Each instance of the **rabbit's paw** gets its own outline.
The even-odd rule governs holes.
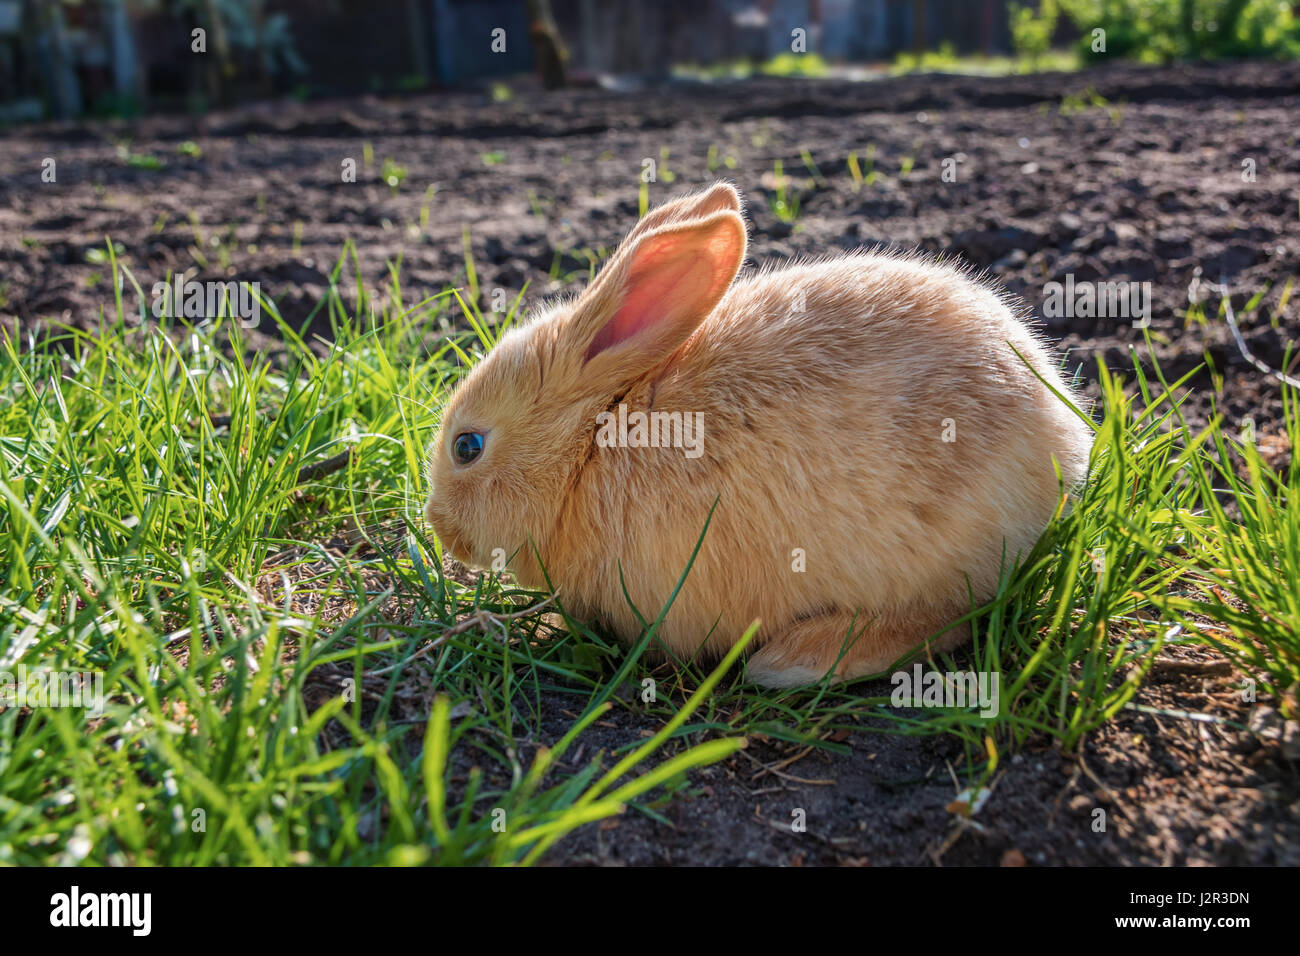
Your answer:
[[[833,682],[842,682],[882,673],[889,667],[945,625],[944,614],[919,608],[913,613],[870,616],[864,613],[830,612],[799,618],[784,629],[769,636],[761,648],[748,659],[746,669],[751,680],[761,686],[773,688],[791,688],[817,683],[830,675]],[[943,651],[958,646],[968,632],[963,628],[956,628],[929,642],[931,651]]]

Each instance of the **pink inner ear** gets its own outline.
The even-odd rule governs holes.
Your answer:
[[[644,335],[648,345],[655,340],[655,326],[663,326],[664,334],[670,334],[677,323],[700,318],[696,313],[706,307],[718,277],[715,273],[717,264],[710,248],[691,249],[674,242],[666,248],[654,250],[645,260],[634,263],[621,304],[615,313],[593,339],[586,353],[587,360],[607,349]]]

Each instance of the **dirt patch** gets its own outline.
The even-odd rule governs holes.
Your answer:
[[[1014,755],[1003,753],[987,797],[967,816],[974,794],[961,744],[952,736],[908,736],[872,731],[869,711],[860,732],[837,732],[827,738],[840,752],[754,735],[736,756],[693,773],[675,797],[651,799],[652,815],[635,810],[581,829],[552,848],[544,859],[549,865],[973,865],[1008,866],[1149,865],[1300,865],[1300,772],[1284,722],[1268,704],[1243,701],[1240,680],[1226,661],[1204,648],[1172,647],[1163,651],[1137,698],[1072,754],[1034,743]],[[640,710],[631,686],[615,696],[616,706],[581,735],[550,776],[581,771],[600,750],[608,756],[642,743],[663,725]],[[546,690],[528,701],[540,708],[541,733],[487,744],[511,746],[522,766],[529,766],[539,747],[555,745],[584,709],[585,695]],[[418,667],[412,668],[391,700],[389,723],[422,725],[435,693]],[[463,746],[452,752],[449,780],[454,797],[463,791],[473,768],[483,773],[484,787],[509,789],[509,770]],[[303,693],[312,707],[336,695],[350,668],[329,664],[314,670]],[[653,760],[658,764],[704,737],[672,741]],[[371,703],[384,695],[386,678],[361,691]],[[890,694],[887,682],[861,685],[863,696]],[[409,759],[418,761],[421,731],[407,737]],[[330,727],[340,746],[349,736],[338,725]]]
[[[607,865],[685,864],[764,865],[1298,865],[1300,856],[1300,766],[1284,759],[1272,717],[1241,700],[1240,683],[1225,662],[1200,649],[1167,649],[1134,703],[1137,707],[1201,715],[1182,719],[1128,708],[1088,740],[1078,756],[1032,746],[1002,762],[986,802],[966,823],[956,801],[969,783],[960,772],[965,758],[956,739],[857,732],[843,741],[851,751],[841,756],[799,745],[757,740],[732,759],[693,775],[691,789],[663,810],[671,826],[633,812],[614,822],[590,826],[552,852],[550,862]],[[643,732],[627,712],[613,720],[619,729],[595,728],[589,746],[626,746]],[[889,694],[888,684],[863,686],[863,694]],[[800,809],[807,832],[791,832]]]

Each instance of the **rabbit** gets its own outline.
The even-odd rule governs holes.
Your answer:
[[[746,663],[748,678],[763,687],[784,688],[877,675],[913,651],[954,649],[970,636],[955,620],[995,593],[1001,569],[1028,552],[1087,470],[1094,428],[1062,398],[1072,394],[1046,349],[998,294],[964,270],[911,253],[860,252],[739,275],[748,248],[740,195],[730,184],[721,183],[661,206],[642,218],[585,291],[506,333],[458,386],[446,405],[431,452],[431,491],[424,514],[444,547],[464,563],[486,567],[503,552],[521,585],[553,589],[570,618],[595,622],[627,643],[636,640],[668,601],[699,543],[699,552],[656,637],[673,656],[717,658],[757,619],[761,622]],[[647,447],[645,429],[619,444],[612,421],[634,422],[636,413],[676,413],[703,426],[696,447]]]

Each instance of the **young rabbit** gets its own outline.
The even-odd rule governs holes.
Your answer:
[[[643,632],[628,598],[648,620],[657,616],[683,573],[716,501],[698,556],[657,636],[676,655],[717,657],[757,618],[763,622],[747,667],[753,681],[777,688],[878,673],[919,645],[951,650],[969,635],[965,626],[938,633],[994,592],[1001,566],[1030,550],[1069,489],[1085,475],[1093,431],[1043,381],[1070,395],[1049,353],[996,294],[958,269],[907,254],[855,254],[760,271],[736,280],[748,247],[739,194],[727,184],[658,207],[643,218],[585,292],[506,334],[453,393],[432,451],[432,490],[425,513],[442,542],[461,561],[487,567],[499,548],[522,585],[554,588],[570,616],[597,621],[627,642]],[[660,448],[635,426],[642,413],[661,413]]]

